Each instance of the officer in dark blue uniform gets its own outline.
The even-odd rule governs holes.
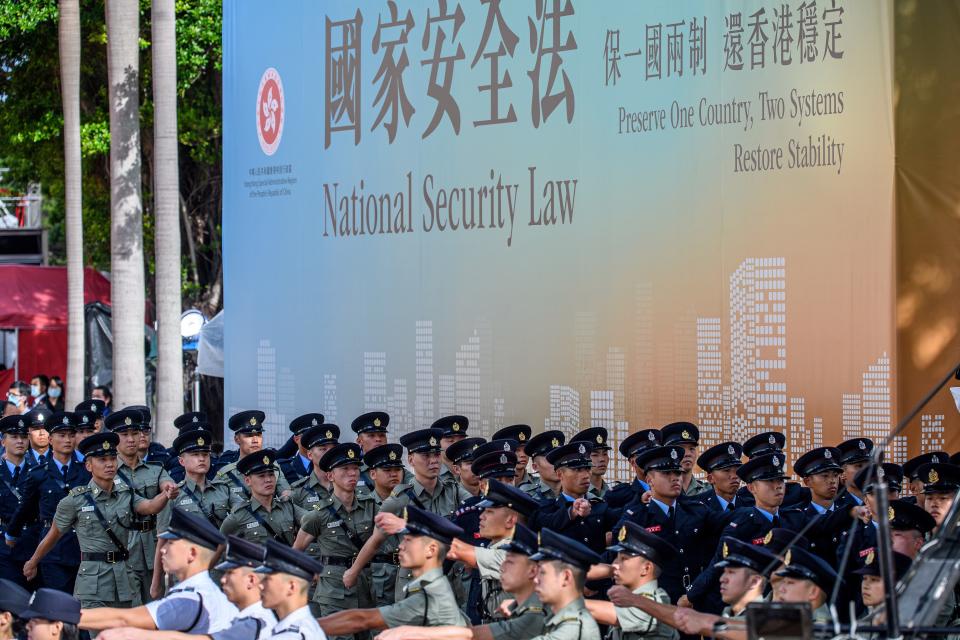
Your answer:
[[[699,444],[699,429],[691,422],[675,422],[664,426],[661,430],[661,439],[663,446],[681,446],[684,451],[681,462],[683,494],[689,496],[697,495],[710,490],[711,486],[693,475],[693,469],[697,456],[697,451]]]
[[[50,457],[51,451],[48,444],[47,448],[43,450],[36,449],[34,441],[35,437],[34,431],[39,430],[45,430],[45,423],[54,414],[44,405],[40,405],[23,414],[31,434],[31,446],[27,448],[26,456],[32,466],[38,465]]]
[[[194,430],[204,430],[212,432],[205,413],[201,412],[190,412],[178,416],[174,421],[174,426],[179,432],[178,436]],[[179,453],[173,445],[167,450],[168,456],[163,466],[173,481],[179,483],[185,479],[185,471],[179,460]],[[211,451],[210,471],[207,472],[208,479],[212,479],[214,474],[214,468],[217,467],[215,457]]]
[[[686,448],[675,445],[648,449],[639,454],[635,463],[642,468],[650,485],[651,499],[646,503],[639,499],[626,507],[621,521],[615,526],[617,531],[626,521],[631,521],[664,539],[679,551],[665,563],[658,583],[670,596],[672,602],[676,603],[687,591],[717,547],[721,529],[727,516],[710,511],[702,502],[692,499],[682,500],[682,462]],[[716,597],[720,610],[722,606],[717,589]]]
[[[919,468],[926,464],[945,463],[952,459],[948,453],[941,451],[935,451],[922,454],[912,458],[902,465],[906,486],[912,495],[902,497],[903,500],[917,504],[922,508],[924,503],[924,497],[923,490],[924,484],[918,473]]]
[[[636,464],[636,457],[641,453],[649,449],[661,446],[661,437],[659,429],[644,429],[630,435],[621,442],[618,448],[620,454],[628,461],[636,476],[632,483],[623,483],[615,486],[605,495],[605,500],[611,508],[621,508],[638,499],[649,489],[649,485],[645,482],[645,474],[642,468]]]
[[[834,504],[838,507],[844,507],[863,506],[863,499],[854,483],[855,476],[869,462],[874,446],[873,441],[868,438],[853,438],[843,442],[836,447],[840,452],[840,464],[842,468],[841,487]]]
[[[732,513],[721,535],[734,537],[744,542],[762,544],[767,534],[774,528],[787,528],[798,532],[802,530],[804,523],[804,516],[799,510],[781,509],[785,491],[785,478],[784,467],[786,459],[782,453],[766,453],[753,458],[738,468],[737,473],[743,482],[747,483],[748,489],[754,498],[754,506],[738,508]],[[718,613],[716,595],[718,591],[720,572],[715,566],[722,558],[718,548],[708,566],[694,581],[687,595],[698,610]]]
[[[81,615],[81,602],[69,594],[47,588],[41,588],[34,593],[25,609],[17,612],[20,619],[26,622],[29,637],[48,637],[52,640],[60,640],[77,637],[77,628]],[[52,625],[58,622],[63,625],[58,633],[50,634],[53,629]]]
[[[477,437],[471,437],[462,439],[449,445],[443,455],[450,463],[450,467],[453,479],[458,482],[466,491],[475,497],[480,491],[480,478],[474,475],[471,468],[471,464],[475,458],[475,451],[482,445],[486,443],[485,439]]]
[[[515,480],[511,483],[524,492],[530,492],[538,485],[539,479],[531,475],[527,469],[529,458],[525,448],[532,435],[532,428],[525,424],[515,424],[503,428],[495,432],[491,437],[491,441],[506,439],[515,440],[517,444],[515,451],[517,458],[517,464],[515,474]]]
[[[786,442],[786,437],[783,433],[775,431],[769,431],[757,434],[746,441],[743,446],[743,452],[749,459],[771,453],[782,453]],[[810,491],[795,482],[786,482],[784,499],[781,506],[785,507],[804,504],[810,501]],[[751,505],[752,496],[744,486],[739,492],[739,496],[742,500],[741,505],[746,506]]]
[[[811,500],[805,504],[797,506],[807,523],[815,519],[804,535],[809,541],[809,550],[819,556],[832,565],[836,563],[836,550],[845,538],[851,522],[850,507],[842,506],[838,509],[834,502],[838,491],[841,468],[839,463],[840,451],[832,447],[820,447],[803,454],[794,464],[794,472],[803,479],[803,484],[810,490]]]
[[[41,528],[39,534],[41,539],[46,535],[52,523],[58,504],[74,487],[86,485],[92,477],[83,464],[73,458],[73,437],[76,421],[73,413],[61,412],[54,415],[47,421],[46,426],[51,435],[51,455],[44,464],[31,469],[24,486],[22,504],[12,518],[7,533],[7,541],[30,535],[31,524],[38,522]],[[75,531],[71,530],[63,533],[55,545],[44,557],[39,566],[39,575],[44,586],[73,594],[75,578],[80,564],[80,550]]]
[[[547,454],[554,449],[565,444],[565,434],[558,430],[547,430],[539,434],[532,436],[525,447],[525,451],[530,459],[534,470],[539,480],[536,486],[526,491],[533,498],[541,502],[553,502],[559,495],[560,488],[559,483],[559,477],[555,469],[549,463],[546,458]]]
[[[744,501],[738,498],[737,492],[740,488],[740,480],[736,472],[742,464],[742,447],[736,442],[722,442],[707,450],[698,457],[697,464],[701,469],[707,473],[707,479],[713,487],[713,491],[706,492],[697,496],[711,511],[718,512],[734,511],[737,507],[744,506]]]
[[[292,420],[289,425],[289,429],[292,433],[293,440],[297,443],[297,450],[296,454],[284,459],[279,460],[278,463],[288,483],[292,485],[297,481],[310,475],[313,470],[313,464],[310,458],[308,450],[302,441],[302,435],[306,429],[324,424],[324,416],[319,413],[307,413]]]
[[[886,515],[877,513],[877,504],[875,496],[875,490],[881,478],[887,481],[888,487],[888,499],[890,503],[898,499],[902,481],[902,470],[900,466],[892,463],[884,463],[877,467],[867,466],[861,469],[854,478],[854,485],[864,498],[869,511],[870,517],[864,521],[859,522],[853,531],[852,537],[844,540],[836,548],[836,556],[831,565],[838,566],[844,554],[845,548],[849,545],[853,552],[876,548],[878,528],[877,519]],[[852,570],[856,568],[855,557],[854,561],[848,562],[846,573],[852,575]]]
[[[3,462],[0,466],[0,521],[5,530],[9,527],[15,514],[21,506],[25,484],[31,467],[25,456],[29,443],[28,427],[24,416],[17,414],[0,419],[0,429],[3,435]],[[0,549],[0,577],[24,586],[27,584],[22,573],[23,563],[29,558],[38,542],[38,533],[35,527],[31,536],[22,536],[17,545],[12,548],[5,544]]]

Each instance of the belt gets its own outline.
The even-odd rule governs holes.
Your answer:
[[[325,565],[344,567],[350,568],[356,559],[356,556],[347,557],[343,557],[321,556],[321,562]]]
[[[129,554],[127,550],[121,551],[117,550],[103,553],[81,553],[81,561],[101,561],[113,564],[127,560],[129,558]]]
[[[379,554],[374,555],[371,562],[374,563],[391,564],[399,567],[399,552],[395,551],[391,553]]]
[[[131,530],[141,532],[146,532],[154,530],[157,526],[157,522],[156,518],[151,516],[146,518],[138,518],[134,519],[129,528]]]

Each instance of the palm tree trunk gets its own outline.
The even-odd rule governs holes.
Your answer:
[[[85,361],[84,318],[83,230],[82,221],[82,177],[80,127],[80,43],[81,39],[79,9],[79,0],[59,0],[59,45],[64,133],[65,193],[67,272],[68,344],[65,406],[73,406],[84,399],[85,392],[84,365]]]
[[[153,79],[154,101],[154,165],[156,296],[158,335],[157,394],[157,417],[154,423],[160,442],[171,443],[177,434],[172,421],[183,412],[183,359],[179,323],[181,311],[181,240],[180,235],[177,121],[175,7],[174,0],[152,0]]]
[[[145,403],[145,334],[144,318],[145,303],[139,114],[139,5],[137,0],[106,0],[106,10],[110,119],[111,259],[113,354],[113,384],[114,406],[120,408],[128,405]]]

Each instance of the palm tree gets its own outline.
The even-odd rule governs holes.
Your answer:
[[[113,353],[113,383],[114,405],[119,407],[145,403],[145,332],[144,317],[145,303],[139,114],[139,0],[106,0],[110,135],[111,232],[111,262]]]
[[[79,0],[59,0],[59,46],[64,133],[65,191],[68,307],[68,349],[65,406],[72,406],[83,400],[85,351],[84,334],[84,283],[83,260],[82,192],[81,144],[80,139],[80,31]]]
[[[175,6],[173,0],[152,0],[152,15],[154,118],[154,167],[156,294],[156,307],[158,331],[157,400],[157,420],[158,440],[171,443],[176,434],[172,421],[183,411],[183,384],[182,351],[179,324],[181,309],[181,241],[180,237],[177,123]]]

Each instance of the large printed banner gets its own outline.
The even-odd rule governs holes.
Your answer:
[[[770,429],[786,432],[791,454],[852,435],[885,436],[893,417],[893,124],[890,8],[887,3],[814,0],[779,2],[669,2],[558,0],[441,0],[313,1],[227,0],[224,4],[224,228],[227,412],[258,407],[268,414],[268,443],[282,443],[290,418],[316,410],[345,429],[363,410],[386,409],[394,437],[451,413],[464,413],[478,436],[517,422],[572,432],[589,425],[608,427],[614,446],[629,432],[682,419],[699,423],[705,445]],[[894,446],[893,459],[906,456],[906,441]]]

